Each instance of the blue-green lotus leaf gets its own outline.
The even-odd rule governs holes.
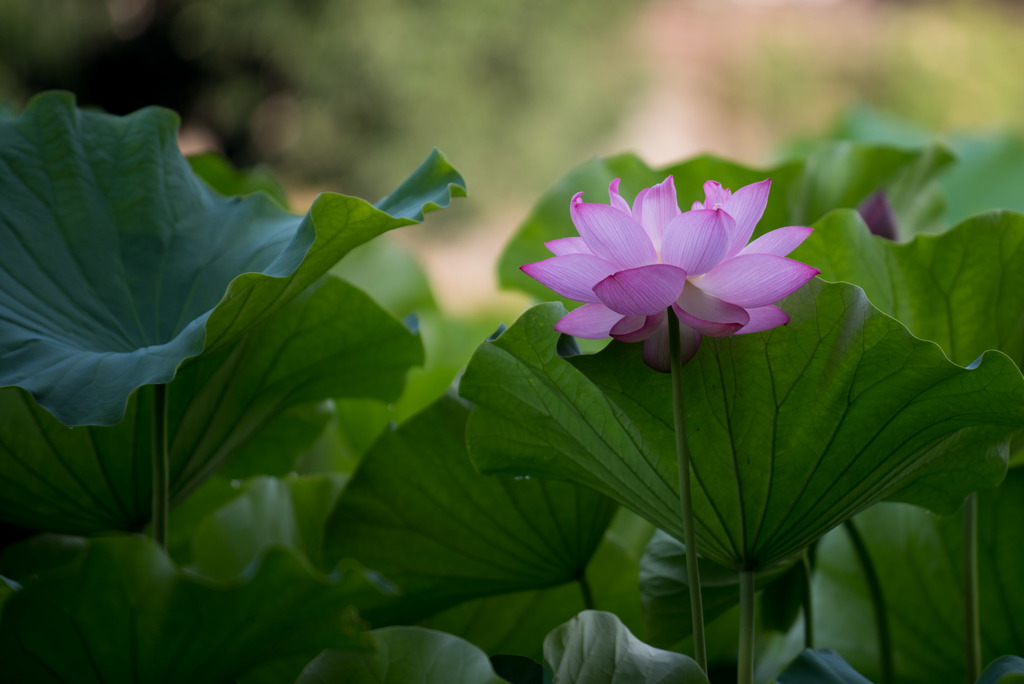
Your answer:
[[[222,197],[195,174],[176,146],[177,117],[166,109],[148,108],[122,118],[78,109],[69,94],[51,93],[34,98],[21,115],[0,119],[0,386],[21,386],[65,425],[112,425],[123,417],[129,395],[141,385],[170,382],[182,361],[236,338],[274,309],[298,294],[354,247],[386,231],[421,220],[424,211],[447,205],[451,198],[465,193],[462,178],[436,151],[406,182],[376,207],[360,199],[334,194],[321,194],[304,217],[290,214],[261,192],[242,198]]]

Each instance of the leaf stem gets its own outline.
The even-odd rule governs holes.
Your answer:
[[[694,518],[693,514],[690,475],[690,461],[686,433],[684,409],[680,335],[677,317],[671,307],[668,308],[671,364],[670,365],[673,389],[673,408],[679,478],[679,494],[686,552],[686,561],[691,611],[692,630],[696,662],[706,673],[707,663],[703,613]]]
[[[811,584],[812,580],[812,571],[810,561],[809,552],[806,547],[802,554],[802,566],[804,579],[802,600],[804,616],[804,642],[805,648],[814,649],[813,613]]]
[[[967,671],[966,675],[968,684],[973,684],[981,675],[982,660],[980,630],[978,569],[978,511],[977,492],[972,492],[966,499],[963,509],[963,556],[964,578],[965,643]]]
[[[168,418],[167,384],[155,384],[153,388],[152,435],[152,454],[153,468],[152,491],[152,532],[154,540],[160,548],[165,549],[167,537],[167,521],[169,509],[169,467],[167,430]]]
[[[595,610],[595,605],[591,588],[587,579],[586,578],[585,573],[581,572],[577,579],[580,589],[585,610]]]
[[[846,520],[843,526],[850,539],[859,562],[866,581],[873,606],[875,619],[881,670],[881,684],[893,684],[894,680],[893,654],[891,637],[886,605],[883,590],[870,554],[860,534],[852,520]]]
[[[737,684],[753,684],[755,644],[755,573],[751,570],[740,570],[739,575],[740,599],[740,613],[737,680]]]

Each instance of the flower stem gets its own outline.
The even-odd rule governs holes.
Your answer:
[[[581,573],[577,579],[580,589],[585,611],[586,610],[594,610],[595,606],[592,591],[584,573]]]
[[[169,509],[169,468],[167,431],[168,417],[167,384],[156,384],[153,388],[152,435],[152,459],[153,463],[152,496],[152,532],[154,540],[162,549],[166,549],[167,531],[167,521]]]
[[[808,549],[805,548],[802,555],[802,566],[804,578],[802,602],[804,615],[804,642],[805,648],[814,649],[813,617],[811,584],[812,580],[812,573]]]
[[[966,499],[963,510],[963,549],[964,581],[965,641],[968,684],[973,684],[981,675],[982,658],[980,632],[978,566],[978,540],[977,529],[978,505],[976,492],[972,492]]]
[[[673,404],[679,478],[679,492],[686,553],[687,577],[691,610],[692,629],[696,662],[706,673],[707,665],[703,613],[694,518],[693,514],[690,477],[690,461],[686,435],[683,394],[680,332],[676,315],[670,306],[668,310],[671,360],[670,364],[673,389]]]
[[[737,684],[753,684],[754,660],[755,649],[754,645],[755,633],[755,576],[753,570],[740,570],[739,575],[740,597],[740,613],[737,680]]]
[[[876,625],[881,671],[881,684],[894,684],[893,651],[886,605],[882,588],[873,562],[864,541],[852,520],[846,520],[844,525],[862,569],[873,606]]]

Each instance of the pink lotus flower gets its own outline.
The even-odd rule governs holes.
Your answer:
[[[522,266],[523,271],[564,297],[585,303],[556,323],[555,330],[581,338],[600,339],[610,336],[625,342],[644,341],[643,359],[651,368],[668,373],[670,365],[667,307],[672,307],[680,323],[683,364],[694,357],[703,335],[719,337],[767,330],[790,322],[787,314],[772,303],[788,296],[820,272],[816,269],[785,257],[812,232],[810,227],[787,227],[776,229],[747,244],[767,204],[771,179],[749,185],[732,193],[713,180],[704,183],[705,199],[683,213],[678,205],[672,177],[640,192],[631,207],[618,193],[619,178],[609,185],[610,205],[583,203],[581,191],[570,200],[570,216],[580,236],[557,239],[545,244],[555,257]]]

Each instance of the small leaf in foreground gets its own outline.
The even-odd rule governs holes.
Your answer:
[[[545,659],[555,672],[555,681],[561,684],[707,684],[707,677],[695,661],[682,654],[657,649],[642,642],[629,632],[614,614],[597,611],[584,611],[550,633],[544,641]]]
[[[324,651],[304,669],[296,684],[509,684],[496,674],[486,654],[468,642],[452,635],[417,627],[389,627],[371,631],[373,651]]]
[[[977,684],[1024,684],[1024,658],[1017,656],[1004,656],[991,663],[978,679]]]

